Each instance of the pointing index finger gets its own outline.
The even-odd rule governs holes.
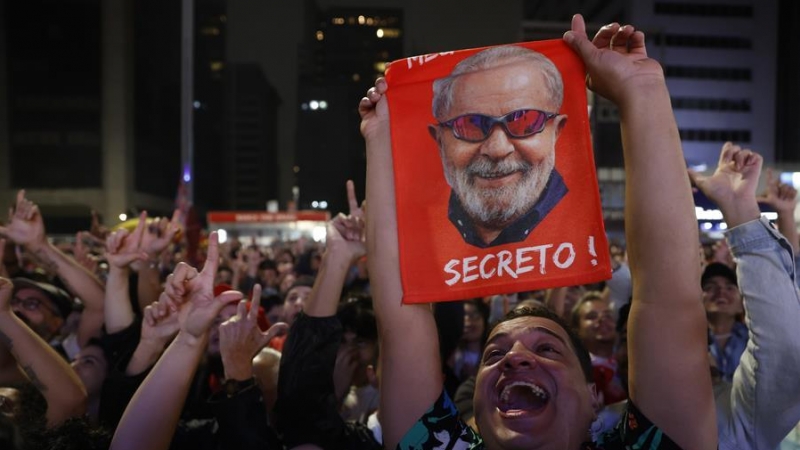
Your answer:
[[[248,320],[253,321],[257,320],[258,310],[260,306],[262,288],[258,283],[253,286],[250,308],[248,315]]]
[[[202,273],[213,278],[216,274],[219,262],[218,235],[216,230],[209,235],[208,242],[208,247],[206,260],[203,268]]]
[[[355,192],[354,182],[351,180],[347,180],[346,185],[347,194],[350,214],[352,214],[358,210],[358,204]]]

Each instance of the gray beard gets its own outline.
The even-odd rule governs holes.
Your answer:
[[[540,164],[535,166],[521,159],[504,159],[498,162],[484,157],[476,157],[463,171],[445,164],[445,177],[467,213],[476,224],[486,229],[499,230],[526,214],[539,200],[554,167],[555,159],[555,152],[551,151]],[[507,175],[514,172],[522,172],[522,178],[516,183],[496,188],[476,188],[473,181],[476,176],[486,177]]]

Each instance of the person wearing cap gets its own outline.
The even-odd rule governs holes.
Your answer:
[[[99,337],[104,321],[104,288],[102,282],[91,272],[48,240],[42,215],[37,205],[26,198],[24,189],[17,192],[15,207],[9,221],[0,227],[0,234],[10,239],[34,256],[46,270],[58,276],[72,296],[79,299],[83,306],[80,322],[75,333],[78,347],[85,345],[91,337]]]
[[[45,415],[47,428],[52,428],[71,418],[82,416],[86,412],[87,393],[80,379],[65,360],[58,355],[33,329],[25,324],[23,318],[15,310],[14,302],[18,300],[18,295],[36,296],[40,292],[28,287],[20,289],[13,286],[21,279],[9,280],[0,276],[0,340],[2,344],[0,352],[9,352],[12,357],[18,372],[23,375],[23,381],[33,386],[42,394],[47,404]],[[13,420],[17,423],[32,418],[21,411],[30,405],[20,405],[16,409],[13,403],[8,404],[9,399],[13,399],[17,384],[11,383],[4,366],[0,371],[0,386],[4,388],[0,395],[0,405],[5,403],[5,407],[0,409],[3,415],[16,415]],[[43,296],[39,301],[43,304],[50,301]]]
[[[73,302],[68,293],[54,285],[25,278],[14,278],[12,281],[14,285],[14,289],[11,301],[12,310],[19,316],[43,339],[58,349],[60,344],[53,341],[58,335],[67,317],[72,311]]]
[[[701,279],[701,285],[703,293],[703,301],[706,311],[709,324],[709,350],[716,363],[722,379],[729,382],[733,380],[733,375],[748,342],[748,329],[742,321],[744,311],[742,297],[739,290],[735,271],[723,263],[710,263],[704,270]]]
[[[736,265],[736,272],[726,265],[711,264],[706,268],[701,279],[712,333],[716,335],[711,350],[723,350],[722,358],[716,360],[719,370],[733,374],[731,382],[719,381],[714,386],[720,449],[775,449],[800,419],[800,339],[796,327],[800,320],[800,294],[795,283],[795,266],[792,244],[761,216],[756,193],[763,158],[751,151],[728,142],[722,148],[718,167],[711,177],[689,171],[692,180],[705,195],[718,205],[728,226],[725,237]],[[738,318],[744,313],[744,325]]]

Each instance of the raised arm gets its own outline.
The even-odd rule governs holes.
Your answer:
[[[788,241],[791,245],[795,255],[800,254],[800,238],[798,235],[797,224],[794,216],[796,205],[797,190],[792,186],[782,182],[774,177],[772,169],[767,169],[766,189],[758,198],[759,202],[767,204],[773,207],[776,211],[778,215],[777,223],[779,231]]]
[[[633,286],[633,300],[629,320],[630,398],[642,412],[681,447],[688,449],[714,449],[717,444],[713,397],[706,349],[707,331],[699,280],[699,257],[696,246],[699,239],[690,184],[687,176],[679,137],[662,68],[656,61],[647,57],[643,33],[628,25],[611,24],[602,28],[591,43],[587,38],[582,17],[576,16],[573,20],[573,29],[565,34],[565,39],[583,59],[589,73],[588,86],[619,106],[626,176],[626,235]]]
[[[65,284],[70,292],[82,300],[84,305],[83,319],[95,321],[97,317],[102,317],[104,293],[102,284],[97,277],[86,269],[73,258],[65,254],[47,240],[43,219],[39,211],[38,206],[26,198],[24,190],[20,190],[17,195],[15,208],[9,215],[9,224],[5,227],[0,226],[0,234],[5,235],[20,245],[24,246],[33,254],[50,270],[56,273]],[[79,336],[79,343],[82,347],[95,333],[82,332]]]
[[[717,398],[718,423],[721,448],[775,449],[800,419],[800,383],[796,377],[787,374],[800,372],[800,343],[796,337],[796,325],[800,320],[800,297],[793,278],[795,271],[791,248],[787,240],[772,228],[766,219],[761,219],[755,193],[762,163],[761,156],[727,142],[721,153],[719,164],[714,174],[709,177],[689,172],[697,186],[720,207],[728,227],[726,237],[737,264],[738,284],[744,299],[745,314],[749,333],[749,341],[736,372],[730,389]]]
[[[350,214],[346,216],[341,213],[327,224],[326,250],[323,255],[321,265],[312,292],[303,309],[305,314],[312,317],[328,317],[335,316],[344,283],[350,268],[358,259],[366,254],[364,212],[359,206],[357,201],[353,182],[348,180],[346,185]]]
[[[106,331],[110,334],[116,333],[130,326],[135,321],[135,315],[130,301],[129,286],[130,267],[134,262],[145,259],[145,255],[139,250],[144,230],[146,215],[141,213],[137,226],[132,233],[123,229],[115,231],[108,236],[106,242],[106,258],[109,265],[109,269],[104,298],[105,304],[104,314]]]
[[[280,322],[272,325],[268,332],[262,332],[258,326],[257,319],[261,298],[261,285],[255,284],[253,290],[249,311],[246,300],[241,300],[237,306],[237,313],[228,320],[220,325],[220,350],[224,371],[225,380],[247,381],[254,377],[253,360],[257,353],[268,344],[273,337],[286,331],[289,327],[284,323]]]
[[[366,140],[367,160],[367,195],[366,228],[368,263],[374,305],[380,336],[381,394],[379,413],[386,448],[394,448],[411,426],[431,407],[442,391],[441,367],[436,327],[432,312],[428,305],[403,305],[398,252],[397,226],[388,106],[385,96],[387,88],[386,80],[379,79],[358,106],[362,118],[361,131]]]
[[[128,405],[113,438],[111,449],[135,449],[146,448],[154,450],[167,449],[172,438],[193,377],[206,346],[208,331],[214,319],[225,304],[241,299],[241,293],[229,290],[218,297],[213,296],[213,281],[218,262],[218,245],[216,233],[211,233],[206,264],[201,272],[182,262],[168,278],[165,294],[158,300],[179,313],[180,331],[146,378]]]
[[[173,239],[180,229],[180,210],[175,210],[171,219],[160,217],[154,219],[152,223],[146,224],[142,235],[140,251],[146,256],[145,260],[135,262],[132,267],[138,273],[137,291],[138,303],[140,311],[157,300],[161,291],[161,282],[159,266],[161,255],[169,246]]]
[[[86,391],[77,375],[64,359],[59,355],[18,317],[13,312],[10,305],[13,288],[11,281],[0,277],[0,341],[12,354],[30,382],[40,391],[47,403],[47,411],[46,415],[48,427],[53,427],[72,417],[78,417],[85,413],[87,397]]]
[[[166,346],[179,330],[178,314],[170,309],[165,302],[156,302],[145,307],[143,311],[140,338],[139,342],[130,359],[125,369],[125,375],[130,376],[136,376],[151,368],[158,360]]]
[[[310,296],[303,308],[303,312],[295,321],[283,349],[280,368],[276,422],[288,449],[303,444],[313,443],[323,448],[349,448],[342,440],[346,431],[346,425],[340,414],[341,394],[335,381],[337,352],[340,348],[343,334],[341,324],[335,315],[346,276],[351,265],[366,253],[363,212],[357,202],[352,181],[347,181],[347,189],[350,211],[348,216],[340,214],[327,224],[326,249]],[[352,379],[352,368],[339,385],[349,389]]]
[[[269,343],[272,338],[286,331],[288,327],[285,323],[276,323],[266,332],[261,331],[257,322],[261,296],[261,287],[257,284],[253,286],[252,298],[248,311],[248,302],[243,299],[237,304],[237,313],[219,326],[220,350],[226,384],[235,381],[239,387],[237,392],[228,396],[216,410],[220,439],[229,448],[245,449],[270,448],[271,433],[267,428],[268,419],[261,392],[256,386],[257,381],[254,377],[253,359],[256,354]]]

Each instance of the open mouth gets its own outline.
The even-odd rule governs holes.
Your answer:
[[[549,401],[550,395],[541,387],[535,384],[524,381],[515,381],[504,386],[499,397],[498,408],[502,414],[511,417],[527,415],[538,412],[544,409]]]

